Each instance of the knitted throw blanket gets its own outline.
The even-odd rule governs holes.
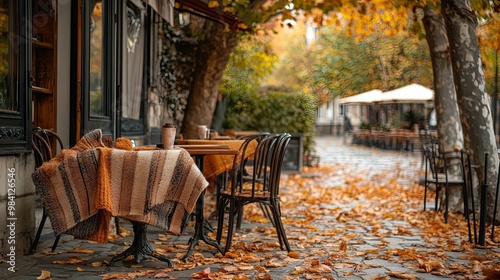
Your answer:
[[[128,151],[103,147],[101,139],[102,135],[100,130],[95,130],[83,137],[76,146],[69,150],[64,150],[56,157],[45,163],[31,175],[56,235],[63,233],[73,235],[77,238],[91,240],[102,243],[107,242],[111,216],[116,216],[162,228],[174,234],[180,234],[186,225],[190,214],[194,209],[196,201],[208,184],[203,175],[197,167],[188,152],[182,149],[162,150]]]

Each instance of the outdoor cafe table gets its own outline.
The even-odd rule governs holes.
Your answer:
[[[202,170],[205,177],[208,179],[215,176],[220,174],[232,168],[234,156],[230,155],[207,155],[204,159],[204,165]],[[234,150],[238,151],[245,140],[213,140],[191,139],[183,139],[178,141],[178,146],[182,147],[186,149],[192,149],[196,146],[201,145],[223,145],[229,147],[230,150]],[[247,155],[252,156],[257,146],[257,141],[253,141],[248,147],[246,153]]]
[[[204,193],[202,193],[196,203],[196,210],[195,231],[194,235],[190,238],[188,252],[180,259],[185,260],[192,255],[195,245],[197,245],[199,240],[203,240],[207,244],[215,247],[219,252],[223,253],[222,247],[214,240],[208,237],[205,232],[204,203]],[[195,157],[196,164],[202,172],[204,169],[204,157],[209,156],[226,157],[228,156],[233,158],[240,153],[238,150],[229,149],[228,147],[206,144],[208,145],[187,145],[182,147],[188,151],[191,156]],[[221,174],[219,173],[214,175]]]
[[[175,234],[181,234],[198,200],[208,185],[208,183],[188,152],[183,149],[166,150],[158,149],[142,151],[107,148],[102,144],[102,134],[99,129],[86,134],[72,149],[62,151],[59,155],[36,170],[32,176],[37,191],[40,195],[43,206],[50,220],[55,234],[69,234],[81,239],[91,240],[101,243],[107,243],[111,216],[117,216],[131,221],[134,228],[134,242],[128,249],[111,260],[110,264],[133,254],[136,262],[140,262],[147,254],[173,265],[168,258],[154,252],[146,239],[146,226],[150,225],[165,229]]]

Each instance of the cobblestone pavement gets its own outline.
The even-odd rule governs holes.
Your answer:
[[[170,279],[193,279],[193,273],[201,272],[208,268],[213,272],[224,271],[231,274],[231,259],[226,259],[225,263],[220,263],[221,254],[217,254],[215,249],[202,242],[196,247],[194,256],[186,263],[181,263],[184,268],[191,266],[191,269],[175,270],[163,270],[165,263],[155,260],[145,260],[139,265],[132,262],[119,262],[112,266],[103,265],[115,254],[124,250],[131,243],[132,235],[102,244],[73,239],[69,236],[63,236],[55,254],[47,254],[54,239],[48,222],[37,251],[34,255],[20,256],[16,259],[16,272],[8,271],[9,263],[0,263],[0,279],[36,279],[41,275],[43,270],[50,271],[52,279],[100,279],[115,273],[124,273],[114,278],[121,279],[132,278],[134,272],[138,279],[150,278],[154,276]],[[420,235],[404,236],[396,234],[379,238],[369,235],[360,242],[350,245],[348,258],[336,260],[331,271],[326,271],[321,277],[310,274],[291,275],[304,260],[286,258],[286,252],[280,251],[278,246],[272,254],[265,251],[267,264],[274,261],[272,255],[276,255],[278,259],[285,260],[285,264],[265,266],[267,273],[263,273],[263,267],[255,264],[243,274],[251,279],[398,279],[388,276],[388,272],[410,273],[418,279],[451,279],[453,275],[448,276],[436,275],[416,270],[402,262],[394,262],[381,258],[370,258],[365,255],[367,251],[374,250],[383,242],[387,250],[403,250],[409,248],[417,248],[427,242]],[[402,183],[411,183],[420,168],[421,158],[418,152],[393,151],[381,150],[343,143],[342,138],[334,137],[316,137],[316,152],[320,157],[320,165],[347,165],[341,171],[333,173],[325,179],[325,184],[345,185],[345,176],[363,172],[367,177],[398,172],[397,176]],[[158,251],[168,256],[175,264],[180,264],[179,258],[185,251],[188,239],[192,234],[192,226],[181,236],[168,235],[158,228],[148,228],[148,239]],[[258,235],[270,228],[270,224],[260,224],[257,229],[254,223],[249,222],[244,225],[243,231],[238,238],[250,244],[256,238],[264,238]],[[336,251],[318,238],[317,244],[309,241],[310,247],[293,249],[303,253],[317,251],[319,255],[326,251]],[[344,226],[348,227],[352,224],[353,234],[364,235],[368,229],[355,222],[346,221]],[[383,223],[388,232],[408,223],[406,221],[392,220]],[[312,223],[321,233],[328,225],[328,220],[336,217],[326,217]],[[444,252],[446,258],[458,263],[467,261],[461,259],[459,252]],[[314,241],[315,236],[302,237],[292,231],[288,235],[293,248],[300,238],[308,238]],[[131,227],[128,222],[122,221],[121,226],[130,231]],[[491,251],[498,256],[499,252],[498,248]],[[157,271],[152,274],[143,273],[149,270]],[[82,253],[86,250],[91,250],[90,254]],[[211,261],[218,258],[219,262]],[[345,205],[341,207],[356,207]],[[74,252],[70,251],[79,248]]]

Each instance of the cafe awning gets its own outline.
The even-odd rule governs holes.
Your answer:
[[[381,95],[382,95],[382,91],[378,89],[374,89],[366,92],[351,96],[339,99],[339,103],[343,104],[358,105],[369,104],[373,102],[375,100]]]
[[[193,14],[194,15],[207,19],[226,24],[235,29],[246,29],[241,20],[233,15],[229,13],[225,12],[219,7],[209,7],[206,0],[175,0],[175,9]]]

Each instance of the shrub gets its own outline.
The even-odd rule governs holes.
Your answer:
[[[299,133],[303,134],[304,153],[306,154],[310,152],[313,146],[317,105],[316,97],[309,94],[299,93],[291,93],[280,91],[268,91],[263,93],[235,94],[228,94],[224,97],[229,99],[228,106],[225,117],[224,127],[239,130],[249,130],[264,131],[272,133],[278,133],[287,132],[292,134]]]

